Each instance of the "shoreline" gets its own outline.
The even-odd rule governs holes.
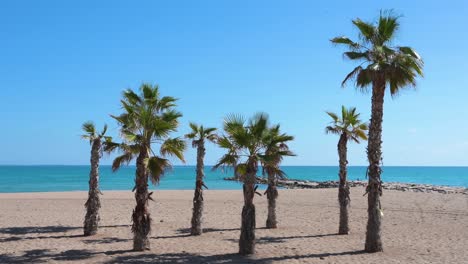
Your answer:
[[[413,183],[391,182],[385,182],[381,184],[384,190],[389,190],[416,192],[431,193],[433,192],[445,194],[450,194],[454,193],[468,195],[468,187],[425,184]],[[319,189],[338,188],[339,181],[315,181],[295,179],[288,179],[284,180],[278,180],[277,185],[279,187],[287,189]],[[23,194],[46,193],[73,193],[88,192],[88,190],[70,190],[32,191],[10,192],[0,192],[0,195],[11,194]],[[367,187],[367,181],[359,181],[348,181],[349,187]],[[188,191],[193,192],[193,189],[158,189],[157,186],[150,191]],[[131,191],[130,189],[126,190],[116,189],[102,189],[101,192],[126,192]],[[267,185],[268,183],[266,178],[257,177],[257,184]],[[208,189],[211,191],[232,191],[241,190],[241,188],[237,189]],[[225,177],[222,181],[241,182],[233,177]]]

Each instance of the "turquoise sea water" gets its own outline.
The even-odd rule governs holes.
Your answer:
[[[89,166],[0,166],[0,192],[34,192],[65,191],[88,190]],[[468,167],[385,167],[382,177],[384,182],[399,182],[468,187]],[[110,166],[100,166],[101,190],[132,190],[134,183],[135,166],[122,167],[118,172],[112,174]],[[195,166],[176,166],[164,176],[158,186],[151,186],[151,189],[194,189]],[[338,168],[333,166],[284,166],[283,169],[291,179],[302,179],[318,181],[337,180]],[[241,184],[223,180],[224,177],[232,176],[232,172],[212,171],[210,167],[206,167],[206,185],[211,189],[241,189]],[[366,167],[349,167],[348,176],[350,180],[365,180]]]

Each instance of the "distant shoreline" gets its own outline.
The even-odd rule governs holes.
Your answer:
[[[407,183],[391,182],[387,183],[386,182],[382,183],[382,189],[402,191],[425,192],[427,193],[432,192],[436,192],[445,194],[454,193],[459,193],[463,194],[468,195],[468,188],[462,187],[445,186],[426,184]],[[282,187],[288,189],[318,189],[337,188],[339,183],[338,181],[315,181],[292,179],[285,180],[278,180],[277,185],[278,187]],[[367,181],[349,181],[348,183],[350,187],[363,187],[367,186]],[[257,183],[262,184],[268,184],[267,179],[263,178],[257,177]],[[232,181],[238,181],[235,177],[227,177],[223,180]]]
[[[384,190],[392,190],[406,192],[436,193],[447,194],[461,194],[468,195],[468,188],[462,187],[446,186],[426,184],[390,182],[388,183],[381,183]],[[338,188],[338,181],[314,181],[291,179],[279,180],[277,184],[278,187],[288,189],[323,189]],[[61,190],[52,190],[50,191],[32,191],[10,192],[0,192],[0,194],[18,194],[25,193],[23,194],[46,193],[76,193],[87,192],[87,190],[69,190],[65,191]],[[348,183],[351,188],[358,187],[363,187],[367,186],[367,181],[349,181]],[[160,189],[156,186],[152,186],[151,191],[173,191],[192,192],[192,189]],[[106,192],[131,192],[131,190],[109,189],[103,189],[104,196]],[[267,180],[264,178],[257,177],[257,183],[263,185],[267,185]],[[241,190],[241,188],[237,189],[214,189],[211,191],[234,191]],[[224,181],[239,182],[238,180],[232,177],[225,177]]]

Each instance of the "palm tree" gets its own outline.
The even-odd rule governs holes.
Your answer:
[[[179,124],[178,119],[183,115],[174,109],[176,98],[165,96],[161,98],[158,85],[141,84],[139,95],[129,89],[123,92],[123,98],[121,102],[124,112],[118,116],[112,116],[121,125],[120,132],[123,138],[123,144],[110,144],[105,150],[110,152],[117,148],[123,153],[113,161],[112,168],[115,172],[123,163],[127,164],[136,157],[135,197],[136,205],[132,215],[132,231],[134,233],[133,248],[136,251],[150,250],[150,245],[148,237],[151,230],[151,218],[148,209],[148,201],[153,199],[148,191],[148,178],[155,184],[159,183],[161,177],[171,165],[166,156],[174,156],[184,162],[183,153],[186,147],[184,141],[178,138],[169,138],[171,132],[175,132]],[[152,147],[154,143],[159,144],[159,156],[155,154]]]
[[[270,162],[262,164],[263,166],[263,174],[267,173],[268,179],[268,186],[265,192],[268,200],[268,216],[266,222],[266,228],[277,228],[276,205],[276,200],[278,196],[277,185],[278,179],[286,179],[286,175],[279,167],[284,156],[295,156],[289,149],[287,142],[292,141],[294,137],[280,132],[280,126],[276,125],[271,128],[268,136],[266,139],[265,153],[271,157]]]
[[[85,204],[87,211],[84,222],[84,236],[90,236],[96,234],[98,230],[98,226],[100,218],[99,214],[99,210],[101,206],[99,195],[101,193],[99,189],[99,162],[102,152],[102,145],[112,140],[112,138],[105,136],[107,129],[107,125],[104,125],[103,129],[100,133],[96,131],[95,126],[93,122],[87,121],[82,126],[82,130],[86,133],[80,137],[89,141],[91,146],[91,155],[90,159],[91,167],[89,181],[89,186],[88,199]]]
[[[266,146],[267,140],[271,131],[268,124],[268,116],[264,113],[258,113],[247,122],[243,117],[236,115],[231,115],[226,118],[224,122],[224,127],[225,134],[218,139],[218,144],[221,148],[225,149],[227,153],[223,155],[213,169],[221,167],[231,167],[238,172],[243,182],[243,186],[244,204],[242,212],[241,231],[239,243],[239,254],[244,255],[254,254],[255,250],[255,228],[256,224],[255,215],[255,208],[253,200],[255,194],[259,194],[256,190],[258,186],[256,186],[256,177],[259,163],[268,165],[274,170],[273,161],[275,156],[266,153]]]
[[[202,189],[205,185],[203,181],[204,175],[204,168],[205,146],[205,140],[215,143],[218,136],[215,134],[216,128],[205,128],[194,123],[190,123],[189,126],[191,127],[192,131],[184,136],[192,141],[192,147],[197,148],[197,159],[196,176],[196,180],[195,191],[193,201],[193,213],[191,221],[191,235],[201,235],[202,233],[201,223],[203,211],[204,202],[203,197],[203,189]]]
[[[417,77],[422,75],[423,61],[416,51],[410,47],[404,46],[394,46],[392,42],[399,27],[399,17],[394,15],[390,12],[381,12],[377,23],[368,23],[358,19],[352,21],[359,31],[359,43],[343,36],[334,38],[330,42],[346,46],[350,50],[343,53],[346,58],[357,61],[361,63],[343,79],[342,85],[352,80],[359,89],[365,90],[372,85],[372,103],[367,152],[369,162],[368,173],[368,184],[366,192],[368,193],[368,218],[365,247],[366,252],[375,252],[384,251],[381,239],[381,220],[382,214],[380,200],[382,194],[381,177],[381,165],[382,157],[381,144],[384,97],[387,85],[392,96],[396,95],[400,90],[406,87],[415,87]]]
[[[339,234],[349,234],[348,217],[348,209],[350,202],[349,194],[350,194],[349,186],[347,180],[347,143],[349,139],[357,143],[361,142],[358,140],[367,140],[366,132],[368,129],[367,124],[363,123],[359,118],[360,113],[356,113],[356,109],[354,107],[347,109],[342,105],[341,118],[337,114],[330,112],[326,112],[333,120],[331,125],[327,126],[325,130],[328,133],[339,135],[340,137],[337,145],[339,158],[339,187],[338,198],[340,206],[340,211]]]

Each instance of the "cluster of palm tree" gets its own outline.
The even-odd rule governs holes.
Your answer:
[[[358,88],[364,91],[371,87],[372,95],[371,117],[369,126],[360,120],[355,107],[347,108],[342,106],[341,116],[331,112],[326,112],[332,119],[332,123],[326,127],[326,132],[339,135],[338,147],[339,163],[339,179],[338,198],[340,209],[339,234],[349,234],[348,209],[350,202],[350,191],[347,179],[347,141],[368,140],[367,155],[369,160],[367,193],[368,197],[368,218],[365,248],[366,252],[377,252],[383,250],[381,238],[381,225],[382,211],[380,200],[382,193],[381,179],[383,102],[386,88],[389,87],[391,96],[396,95],[402,88],[414,86],[417,76],[422,74],[423,61],[413,48],[402,46],[393,46],[392,42],[399,27],[398,17],[389,12],[381,12],[377,23],[368,23],[358,19],[352,21],[359,31],[359,41],[355,42],[344,36],[333,38],[332,43],[346,46],[349,50],[343,53],[346,58],[358,61],[359,65],[344,78],[343,85],[352,80]],[[91,166],[88,200],[85,205],[87,209],[84,225],[84,235],[94,235],[98,228],[100,203],[99,196],[99,160],[103,151],[110,153],[116,150],[121,154],[113,160],[112,170],[116,172],[123,164],[127,164],[136,159],[135,185],[134,189],[136,204],[132,214],[133,250],[141,251],[150,249],[149,234],[151,230],[151,219],[148,207],[149,200],[153,200],[148,189],[148,183],[157,184],[166,171],[172,166],[169,157],[173,157],[184,162],[185,141],[178,137],[171,137],[172,133],[177,131],[182,114],[175,109],[177,99],[167,96],[161,96],[157,85],[141,84],[139,94],[129,89],[123,92],[122,105],[123,113],[117,116],[110,116],[118,122],[122,139],[120,143],[113,142],[112,137],[105,136],[107,125],[99,134],[91,122],[83,123],[84,137],[91,142]],[[216,144],[226,152],[212,169],[230,167],[243,185],[244,206],[242,210],[241,231],[239,242],[239,253],[244,255],[253,254],[255,250],[255,236],[256,218],[254,196],[258,194],[257,175],[261,166],[262,175],[268,178],[268,186],[265,192],[268,200],[268,213],[266,228],[277,228],[276,207],[276,200],[278,196],[277,181],[286,177],[280,167],[283,157],[294,156],[287,144],[295,138],[282,132],[279,124],[271,125],[267,113],[258,113],[249,119],[236,115],[228,115],[224,121],[222,134],[216,134],[216,128],[209,128],[190,122],[191,132],[185,135],[197,152],[196,179],[190,235],[202,235],[203,202],[205,142],[211,142]],[[159,149],[156,153],[155,146]]]
[[[86,204],[88,212],[85,218],[84,235],[92,235],[97,232],[99,216],[98,164],[102,151],[108,152],[119,151],[120,155],[115,158],[112,165],[112,171],[118,170],[122,164],[127,164],[136,158],[135,194],[136,206],[132,214],[133,250],[141,251],[150,249],[149,235],[151,230],[151,219],[148,206],[152,193],[148,191],[148,180],[157,185],[162,175],[172,166],[167,156],[173,156],[184,162],[183,152],[186,148],[186,142],[179,138],[171,138],[170,133],[177,131],[179,124],[178,119],[183,115],[175,110],[176,98],[166,96],[161,98],[158,85],[142,84],[139,95],[130,89],[123,92],[122,107],[124,112],[117,116],[111,116],[118,122],[123,142],[119,143],[113,142],[111,137],[104,136],[108,126],[98,135],[90,121],[82,125],[87,134],[82,137],[91,139],[92,144],[89,200]],[[270,126],[267,115],[261,113],[256,115],[247,123],[239,116],[231,115],[224,122],[225,135],[220,137],[215,132],[217,128],[207,128],[190,122],[191,132],[184,136],[192,141],[192,146],[197,149],[196,181],[193,202],[193,214],[191,222],[191,235],[202,235],[201,221],[203,212],[204,162],[206,140],[215,143],[228,151],[214,167],[229,166],[241,173],[244,184],[245,205],[242,215],[240,254],[250,254],[254,252],[255,208],[253,204],[253,197],[256,192],[256,176],[259,164],[262,165],[269,178],[267,193],[269,204],[267,227],[276,228],[275,200],[277,196],[276,183],[277,177],[285,177],[279,166],[284,156],[293,156],[285,142],[293,140],[293,137],[280,132],[280,125]],[[159,157],[153,150],[154,144],[159,146]]]
[[[219,138],[218,145],[226,151],[214,167],[214,169],[225,166],[233,168],[237,171],[240,176],[243,183],[243,187],[244,205],[242,211],[241,233],[239,243],[239,253],[244,255],[253,254],[255,250],[255,228],[256,224],[255,213],[255,206],[253,202],[255,194],[261,194],[257,192],[256,178],[259,165],[263,167],[264,172],[268,174],[269,182],[267,191],[268,205],[268,213],[267,228],[276,228],[276,214],[275,210],[276,200],[278,193],[276,189],[276,179],[285,175],[278,167],[284,156],[294,156],[287,146],[287,142],[293,140],[293,137],[280,132],[280,125],[270,126],[268,116],[264,113],[258,113],[248,120],[238,115],[231,115],[226,118],[224,124],[224,135]]]

